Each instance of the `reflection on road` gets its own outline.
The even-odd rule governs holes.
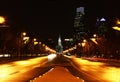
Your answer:
[[[0,65],[0,82],[13,82],[14,80],[14,79],[18,78],[18,80],[20,76],[21,77],[23,73],[24,73],[36,67],[41,66],[47,62],[48,61],[48,57],[47,56],[45,57],[41,57],[29,59],[27,60],[17,61],[5,64]]]
[[[86,74],[88,76],[92,78],[94,78],[100,81],[101,82],[120,82],[120,67],[116,67],[108,66],[104,63],[100,62],[95,62],[86,60],[79,58],[71,57],[71,58],[76,65],[77,65],[78,69],[79,70],[80,70]]]

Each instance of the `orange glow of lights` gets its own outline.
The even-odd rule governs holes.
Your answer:
[[[106,67],[108,68],[104,70],[104,74],[103,74],[102,78],[106,79],[110,82],[119,82],[120,80],[120,75],[119,77],[120,73],[120,68],[110,67]]]
[[[23,37],[23,40],[29,40],[29,37]]]
[[[49,55],[48,56],[48,61],[49,61],[53,60],[56,56],[56,54],[51,54]]]
[[[15,61],[10,63],[2,64],[0,66],[0,82],[13,82],[13,80],[14,79],[15,80],[14,82],[18,82],[16,80],[18,80],[19,78],[19,77],[23,76],[23,72],[24,73],[27,71],[37,67],[40,66],[45,65],[43,64],[47,63],[48,59],[47,61],[48,57],[46,56],[42,57],[39,57],[25,60],[21,61]],[[16,76],[17,73],[19,75],[18,79],[17,79],[16,78],[17,74]]]
[[[82,45],[82,47],[84,47],[86,43],[83,42]]]
[[[11,72],[12,70],[11,71],[8,67],[11,65],[5,65],[7,64],[0,66],[0,79],[6,78]]]
[[[30,63],[29,61],[17,61],[16,64],[21,65],[26,65]]]
[[[96,44],[98,44],[95,38],[91,38],[92,41]]]
[[[111,27],[115,30],[116,30],[120,31],[120,27],[114,26],[116,27]]]
[[[35,45],[37,45],[39,43],[35,41],[34,44]]]
[[[86,73],[88,73],[92,75],[92,77],[98,78],[102,81],[100,82],[119,82],[120,80],[120,68],[113,67],[109,66],[106,66],[106,64],[101,62],[97,62],[85,60],[80,58],[72,58],[73,60],[77,65],[78,67],[79,65],[79,69],[80,69]]]
[[[117,20],[117,24],[120,24],[120,20]]]
[[[0,24],[6,23],[5,22],[5,18],[2,16],[0,16]]]
[[[9,75],[7,70],[4,68],[3,68],[0,73],[0,78],[4,78],[8,76]]]
[[[78,62],[84,65],[95,65],[93,66],[98,65],[104,65],[101,63],[97,62],[93,62],[86,60],[78,58],[77,57],[74,61]]]
[[[84,38],[83,42],[87,42]]]
[[[25,36],[26,36],[26,32],[23,32],[22,35]]]
[[[36,37],[35,39],[34,37],[33,41],[37,41]]]
[[[82,43],[78,43],[79,47],[81,44]]]
[[[95,35],[94,33],[93,37],[97,37],[96,33]]]

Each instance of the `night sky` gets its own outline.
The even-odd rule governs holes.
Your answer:
[[[73,26],[75,14],[75,11],[76,7],[81,6],[85,6],[86,19],[88,24],[88,28],[92,28],[93,27],[97,17],[104,17],[108,20],[113,21],[115,17],[120,17],[120,8],[119,3],[114,0],[92,0],[85,0],[63,0],[24,0],[4,0],[0,2],[0,15],[2,15],[6,17],[8,21],[11,25],[15,26],[15,28],[21,30],[29,32],[31,34],[44,39],[48,38],[52,38],[57,40],[56,37],[57,39],[60,33],[62,36],[62,37],[66,36],[72,37],[73,33]]]

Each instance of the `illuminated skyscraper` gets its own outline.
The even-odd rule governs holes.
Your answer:
[[[97,19],[96,26],[96,33],[100,36],[104,36],[105,38],[107,31],[106,19],[104,18],[100,18],[102,19]]]
[[[81,40],[85,35],[86,34],[85,31],[84,18],[85,14],[84,11],[84,7],[78,7],[76,10],[76,15],[74,21],[74,29],[75,35],[74,36],[75,40]]]
[[[62,54],[63,50],[63,48],[60,35],[59,36],[58,41],[58,45],[56,46],[56,50],[58,54]]]
[[[59,35],[58,41],[58,45],[61,46],[62,46],[61,39],[61,37]]]

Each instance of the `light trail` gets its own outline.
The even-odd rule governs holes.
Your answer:
[[[120,68],[116,67],[106,66],[106,64],[101,62],[95,62],[86,60],[79,58],[75,58],[75,56],[72,60],[76,63],[80,70],[81,70],[85,73],[90,75],[91,77],[101,80],[101,82],[120,82]]]
[[[17,61],[5,64],[0,65],[0,82],[18,82],[16,80],[21,78],[18,77],[22,77],[22,74],[38,66],[42,66],[43,65],[47,62],[48,62],[48,57],[47,56],[45,57],[41,57],[29,59],[27,60]]]

